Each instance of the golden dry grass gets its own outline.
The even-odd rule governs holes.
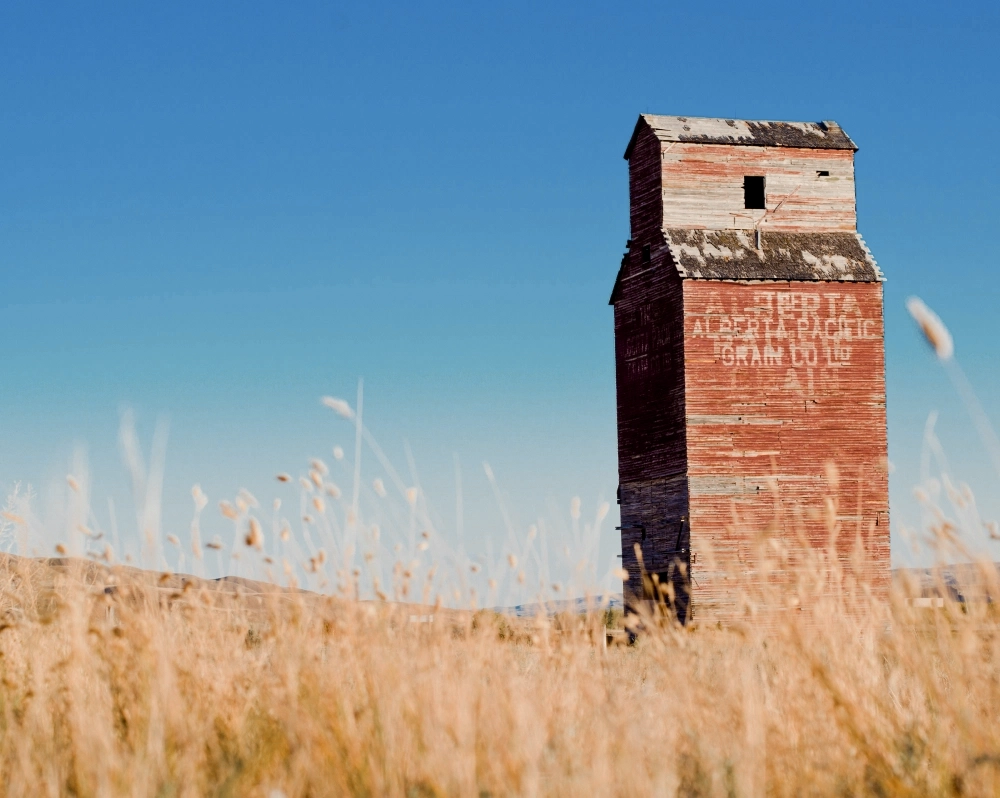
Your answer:
[[[417,490],[400,481],[347,403],[328,397],[327,406],[352,421],[379,458],[403,502],[394,524],[409,535],[408,548],[397,542],[390,577],[377,566],[389,542],[359,516],[360,460],[355,455],[353,496],[344,496],[318,460],[301,480],[302,542],[278,514],[269,534],[256,519],[257,501],[245,492],[219,508],[234,527],[233,545],[268,567],[280,564],[323,588],[327,566],[337,573],[338,598],[237,580],[218,583],[72,559],[0,558],[0,796],[291,796],[724,795],[994,795],[1000,793],[1000,618],[993,604],[1000,591],[996,565],[985,563],[952,570],[950,587],[941,571],[924,581],[897,579],[888,600],[876,598],[849,574],[864,572],[863,551],[846,558],[815,550],[794,552],[780,536],[761,534],[752,562],[731,576],[741,613],[724,624],[678,626],[664,613],[629,618],[642,629],[635,646],[605,645],[606,610],[520,619],[481,610],[450,610],[426,604],[438,593],[428,550],[432,526]],[[71,477],[68,529],[79,530],[94,557],[112,561],[103,531],[92,529],[84,482]],[[139,513],[147,543],[155,550],[158,499],[126,428],[122,439],[137,491],[148,502]],[[929,541],[942,560],[970,559],[955,525],[933,506],[936,523]],[[39,528],[16,493],[0,517],[0,539],[16,527],[22,551]],[[196,487],[190,546],[199,568],[202,546],[221,558],[222,540],[200,542],[199,518],[208,498]],[[524,584],[524,564],[534,552],[534,526],[519,550],[506,552],[509,584]],[[959,517],[980,528],[973,501],[944,481]],[[454,603],[476,602],[464,576],[479,574],[480,564],[457,558],[462,587]],[[362,591],[352,557],[357,553],[372,570]],[[607,505],[581,540],[593,542]],[[570,508],[576,536],[581,509],[577,499]],[[384,502],[387,486],[377,478],[373,495]],[[386,591],[398,601],[359,601]],[[489,575],[491,604],[501,589]],[[294,488],[292,476],[280,474],[278,484]],[[831,512],[831,541],[838,531]]]
[[[897,585],[890,605],[875,603],[820,556],[795,590],[798,610],[785,591],[744,593],[746,620],[724,628],[681,628],[649,618],[636,646],[603,646],[603,614],[517,621],[495,615],[346,600],[276,590],[246,593],[193,579],[185,589],[181,581],[71,560],[5,559],[0,577],[4,619],[0,641],[0,795],[253,795],[662,795],[995,794],[1000,785],[998,619],[987,601],[955,602],[931,610],[912,608],[908,585]],[[985,568],[966,575],[997,596],[995,571]]]

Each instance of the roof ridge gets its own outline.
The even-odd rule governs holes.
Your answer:
[[[803,149],[833,149],[857,151],[857,147],[840,125],[832,120],[818,122],[755,120],[743,120],[734,118],[673,116],[644,113],[639,116],[625,153],[625,160],[629,159],[638,136],[644,124],[662,142],[796,148]]]

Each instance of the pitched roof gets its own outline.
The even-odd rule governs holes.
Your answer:
[[[753,231],[735,230],[697,230],[682,228],[670,228],[662,231],[672,259],[682,278],[718,280],[779,280],[845,282],[882,282],[884,278],[870,252],[859,234],[852,232],[810,233],[761,232],[759,249]]]
[[[857,150],[857,146],[836,122],[790,122],[738,120],[641,114],[638,120],[624,156],[628,161],[638,135],[643,125],[648,126],[661,142],[677,142],[795,148]]]

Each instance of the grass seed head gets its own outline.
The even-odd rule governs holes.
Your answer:
[[[244,488],[240,488],[238,495],[248,507],[256,509],[260,506],[258,501],[255,496],[251,492]]]
[[[840,481],[839,470],[835,462],[831,460],[824,464],[825,475],[830,488],[831,492],[836,493],[839,489]]]
[[[196,507],[196,511],[201,512],[207,504],[208,498],[198,484],[196,484],[191,488],[192,497]]]
[[[264,540],[260,523],[256,518],[249,518],[248,530],[245,537],[245,542],[247,546],[259,550],[263,549]]]
[[[954,345],[952,336],[940,318],[920,299],[914,296],[907,299],[906,306],[911,316],[917,323],[929,343],[939,358],[944,361],[949,360],[954,354]]]
[[[325,396],[321,399],[323,404],[344,418],[351,419],[355,416],[348,402],[342,399],[330,396]]]

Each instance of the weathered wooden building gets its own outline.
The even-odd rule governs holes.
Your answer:
[[[723,618],[737,610],[733,573],[754,576],[756,542],[766,529],[790,546],[829,546],[831,511],[836,520],[838,556],[857,570],[856,544],[864,550],[861,578],[883,591],[890,579],[882,289],[883,277],[856,228],[854,143],[836,123],[788,123],[641,115],[624,155],[629,164],[631,236],[611,295],[615,323],[622,555],[628,599],[641,598],[640,566],[633,548],[640,544],[645,570],[675,584],[680,617]]]

